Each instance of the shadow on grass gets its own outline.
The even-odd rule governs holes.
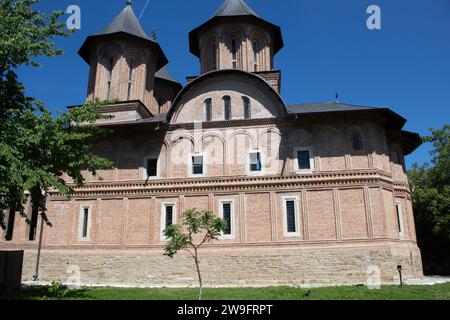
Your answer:
[[[0,300],[51,300],[82,299],[88,299],[87,293],[89,289],[68,290],[64,294],[52,293],[49,292],[49,287],[43,286],[31,286],[29,287],[23,288],[18,292],[2,294],[0,296]]]

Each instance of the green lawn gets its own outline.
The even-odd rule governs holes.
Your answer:
[[[204,300],[336,300],[423,300],[450,300],[450,283],[433,286],[384,286],[379,290],[370,290],[366,287],[353,286],[349,287],[334,287],[307,289],[288,287],[244,288],[234,288],[204,289]],[[68,292],[63,299],[102,300],[196,300],[198,289],[171,289],[167,288],[155,289],[103,288],[84,288],[82,289]],[[38,299],[57,299],[56,294],[50,294],[47,287],[33,287],[27,289],[19,294],[0,296],[0,300],[11,299],[33,300]]]

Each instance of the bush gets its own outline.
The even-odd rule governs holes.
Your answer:
[[[60,299],[64,298],[70,293],[70,289],[67,286],[63,285],[61,281],[53,281],[49,287],[48,288],[48,293],[50,297],[54,297]]]

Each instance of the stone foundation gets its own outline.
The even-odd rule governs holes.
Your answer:
[[[379,245],[362,243],[349,245],[308,247],[295,246],[271,247],[247,247],[229,249],[225,247],[204,248],[201,252],[201,269],[205,285],[213,287],[291,285],[326,285],[367,284],[367,270],[369,266],[378,266],[381,271],[381,283],[392,283],[400,281],[396,265],[402,265],[404,280],[423,277],[420,253],[417,247],[410,243],[387,243]],[[42,254],[39,280],[45,282],[60,280],[65,283],[70,282],[71,273],[67,273],[70,266],[79,266],[81,283],[87,285],[133,286],[158,287],[185,287],[197,285],[197,277],[194,262],[188,255],[180,254],[172,259],[163,256],[162,249],[154,249],[144,250],[69,250],[43,250]],[[34,274],[36,251],[27,251],[25,257],[23,281],[31,281]]]

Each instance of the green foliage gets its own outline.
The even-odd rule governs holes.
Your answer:
[[[94,126],[94,122],[106,117],[96,111],[104,104],[97,100],[78,108],[74,108],[67,112],[59,112],[56,116],[46,109],[42,103],[31,97],[26,96],[23,84],[18,81],[15,69],[23,65],[40,66],[34,59],[44,56],[49,57],[59,55],[63,52],[54,47],[53,39],[58,36],[67,36],[71,33],[65,29],[65,23],[57,21],[63,12],[54,12],[48,15],[33,9],[32,5],[38,0],[5,0],[0,2],[0,165],[0,227],[6,229],[3,209],[14,208],[26,219],[23,206],[26,201],[25,191],[32,190],[33,202],[38,204],[43,218],[49,224],[45,214],[45,196],[50,188],[57,189],[62,195],[70,196],[72,189],[63,179],[63,173],[68,174],[79,187],[84,181],[80,171],[86,169],[95,174],[97,170],[112,168],[112,163],[91,153],[93,140],[107,132]]]
[[[431,130],[432,135],[424,137],[424,141],[434,144],[431,152],[432,158],[431,165],[427,163],[421,166],[414,164],[412,168],[408,173],[409,180],[413,194],[413,202],[418,224],[429,226],[435,235],[441,235],[450,240],[450,147],[449,143],[450,129],[450,125],[446,125],[440,130]]]
[[[214,240],[218,240],[222,232],[226,229],[227,225],[226,221],[216,216],[212,213],[208,211],[198,211],[194,208],[183,213],[181,218],[182,222],[182,225],[172,225],[165,229],[163,233],[168,241],[167,245],[165,247],[165,255],[171,258],[181,250],[187,251],[193,258],[196,266],[199,284],[199,300],[202,300],[202,293],[203,285],[202,281],[198,251],[200,247]],[[196,242],[197,235],[201,236],[199,241]]]
[[[181,250],[185,250],[192,254],[194,253],[189,249],[196,250],[206,243],[220,238],[221,232],[226,229],[226,222],[212,213],[207,211],[197,211],[195,208],[182,213],[182,226],[178,225],[172,225],[164,230],[164,236],[169,240],[165,248],[165,255],[166,255],[172,258],[175,254]],[[194,240],[194,236],[201,233],[204,233],[201,241],[196,244]],[[187,230],[183,232],[183,226]]]
[[[445,284],[412,286],[406,285],[401,287],[393,285],[382,286],[380,290],[371,290],[366,287],[348,286],[324,287],[309,289],[290,286],[247,288],[205,288],[204,294],[205,300],[278,300],[282,301],[290,300],[294,301],[299,300],[450,300],[450,283]],[[63,300],[129,300],[133,301],[140,300],[193,300],[197,291],[193,288],[132,288],[90,287],[79,290],[71,290],[69,294],[65,296]],[[0,300],[37,300],[58,299],[48,296],[48,287],[30,287],[16,294],[0,295]]]
[[[63,285],[61,281],[53,281],[48,288],[48,294],[51,298],[52,297],[59,299],[62,299],[68,296],[71,291],[67,286]]]
[[[408,171],[408,176],[411,189],[419,244],[422,249],[423,256],[426,272],[437,273],[450,272],[450,255],[448,251],[450,244],[450,147],[449,143],[450,129],[450,125],[445,125],[441,130],[431,130],[431,135],[423,138],[423,140],[433,145],[431,164],[427,163],[421,166],[414,164],[411,170]]]
[[[39,0],[2,0],[0,4],[0,65],[2,72],[5,70],[10,70],[24,64],[30,64],[34,66],[39,66],[39,63],[32,59],[36,57],[45,56],[49,57],[63,54],[62,50],[55,48],[52,41],[58,36],[62,36],[66,37],[72,32],[64,28],[66,24],[62,21],[58,21],[59,17],[65,13],[61,11],[55,11],[50,14],[46,14],[33,9],[32,5],[36,4]]]

